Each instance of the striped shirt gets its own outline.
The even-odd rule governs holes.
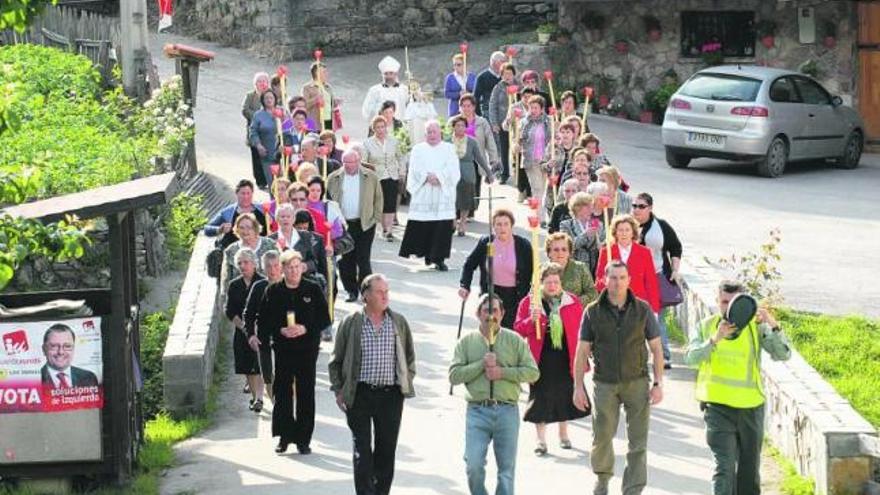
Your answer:
[[[364,326],[361,336],[361,360],[360,381],[371,385],[384,386],[397,385],[396,364],[396,332],[390,315],[386,312],[383,317],[381,325],[377,330],[370,318],[365,313],[364,318]]]

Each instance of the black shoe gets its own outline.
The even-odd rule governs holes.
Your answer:
[[[665,362],[664,364],[664,368],[665,370],[669,370],[672,369],[672,366],[670,362]]]
[[[250,389],[249,384],[245,384],[242,390],[242,393],[247,394],[251,393]]]
[[[289,444],[290,443],[282,440],[281,439],[275,449],[275,453],[281,454],[286,452],[288,448]]]
[[[312,453],[312,452],[311,448],[307,445],[299,445],[298,443],[297,447],[297,451],[302,455],[308,455]]]
[[[449,270],[448,266],[443,262],[441,261],[442,262],[437,262],[436,265],[437,270],[441,272],[445,272]]]
[[[253,411],[255,406],[255,401],[254,399],[250,399],[249,402],[249,410]]]
[[[351,303],[351,302],[355,302],[358,300],[358,296],[357,293],[348,293],[348,296],[345,301]]]
[[[252,410],[256,413],[260,413],[262,410],[263,406],[263,402],[262,400],[259,400],[255,401],[251,409]]]

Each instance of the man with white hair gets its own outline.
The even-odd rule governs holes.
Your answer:
[[[408,220],[399,255],[406,258],[412,255],[424,258],[426,265],[435,264],[438,271],[448,271],[445,261],[450,255],[453,227],[453,222],[456,217],[455,205],[457,185],[460,178],[460,169],[458,156],[453,144],[442,141],[440,126],[436,120],[430,120],[425,124],[426,142],[417,144],[412,148],[407,183],[407,190],[411,195]]]
[[[403,121],[403,114],[409,101],[409,92],[407,87],[399,82],[400,63],[394,58],[390,56],[385,56],[378,65],[379,70],[382,74],[383,79],[382,83],[376,84],[369,89],[362,106],[362,115],[368,122],[379,113],[383,102],[392,100],[395,104],[395,117]]]
[[[478,115],[488,118],[488,114],[489,102],[492,91],[500,80],[500,68],[507,60],[506,55],[500,51],[494,51],[490,57],[489,66],[477,76],[474,92],[474,96],[477,101],[477,105],[476,110]]]

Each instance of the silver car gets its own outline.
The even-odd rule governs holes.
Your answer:
[[[706,157],[757,162],[757,172],[766,177],[777,177],[783,174],[787,163],[802,160],[833,159],[839,167],[851,169],[858,166],[864,145],[864,124],[856,111],[844,105],[840,97],[831,95],[818,83],[806,75],[797,72],[766,67],[733,65],[713,67],[699,71],[686,81],[670,100],[662,128],[662,138],[668,164],[674,168],[686,168],[693,158]]]

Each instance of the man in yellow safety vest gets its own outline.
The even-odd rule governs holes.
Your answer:
[[[783,361],[790,358],[791,350],[774,317],[765,309],[759,308],[756,316],[738,336],[731,339],[737,328],[722,318],[733,298],[745,290],[741,283],[723,280],[719,286],[717,301],[720,313],[707,318],[702,323],[699,332],[691,339],[685,355],[685,363],[699,367],[695,397],[700,401],[706,424],[708,445],[712,451],[716,466],[713,478],[713,495],[760,495],[760,459],[764,430],[764,406],[765,398],[762,383],[760,363],[761,349],[765,349],[773,360]]]

